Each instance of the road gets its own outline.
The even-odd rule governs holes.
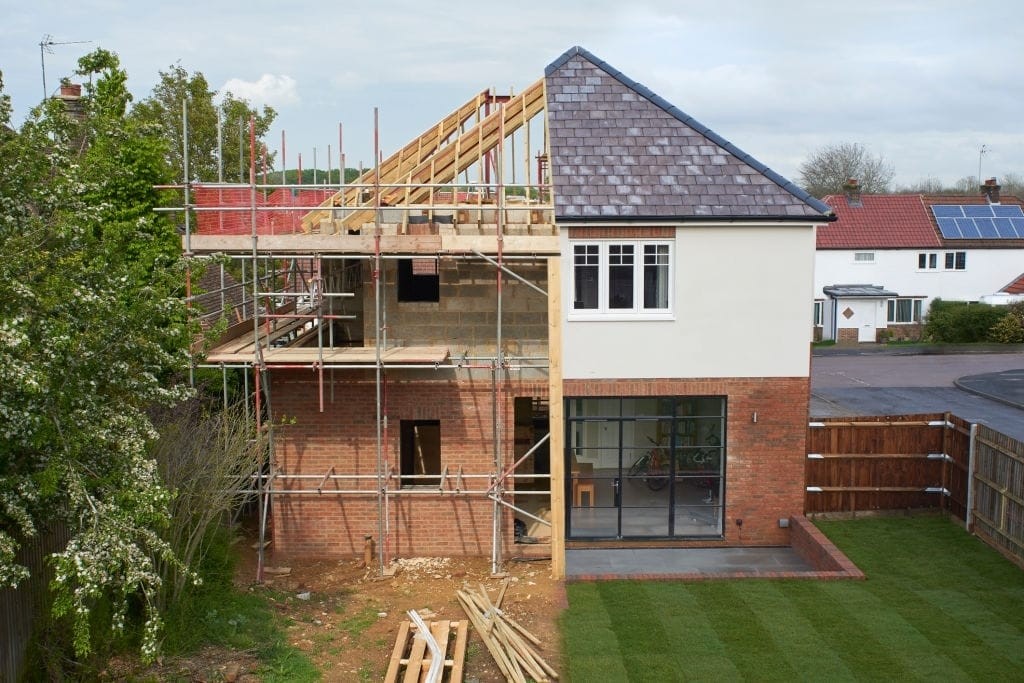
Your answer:
[[[812,358],[811,399],[811,417],[854,416],[940,412],[948,411],[968,421],[982,423],[1018,439],[1024,440],[1024,410],[957,389],[953,381],[962,377],[1024,368],[1024,354],[998,354],[924,355],[919,356],[871,354],[855,356],[822,356]]]

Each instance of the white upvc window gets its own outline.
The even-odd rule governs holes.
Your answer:
[[[873,264],[875,261],[875,252],[854,252],[854,262],[862,264]]]
[[[887,322],[891,324],[908,324],[921,322],[922,308],[922,299],[916,298],[898,298],[888,300],[887,305]]]
[[[966,270],[966,251],[956,251],[954,252],[945,252],[944,257],[944,264],[945,270]]]
[[[813,307],[813,325],[820,328],[823,324],[824,301],[819,300],[815,300]]]
[[[569,316],[573,319],[672,319],[672,242],[668,240],[616,240],[572,242],[573,266],[573,296]]]
[[[918,270],[936,270],[938,267],[938,254],[934,252],[923,252],[918,254]]]

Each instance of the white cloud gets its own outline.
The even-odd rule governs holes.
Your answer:
[[[248,100],[255,105],[260,105],[264,104],[276,107],[298,104],[300,100],[296,80],[290,76],[286,75],[263,74],[257,81],[247,81],[237,78],[229,79],[218,91],[221,96],[228,92],[232,93],[235,97]]]

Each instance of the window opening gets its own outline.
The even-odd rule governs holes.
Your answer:
[[[399,259],[398,264],[398,279],[397,296],[399,302],[439,302],[439,277],[436,259]]]
[[[400,425],[400,483],[403,488],[413,486],[436,486],[440,485],[441,460],[440,420],[401,420]],[[427,475],[438,475],[433,477]]]

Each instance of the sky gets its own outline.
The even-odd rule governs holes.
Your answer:
[[[82,55],[99,46],[118,53],[136,99],[144,99],[171,64],[203,73],[212,87],[274,108],[279,114],[267,139],[272,151],[280,148],[281,129],[287,132],[287,167],[294,167],[297,151],[310,168],[315,147],[322,168],[329,144],[337,166],[338,124],[343,123],[347,166],[373,163],[373,107],[380,110],[381,149],[387,156],[485,88],[520,91],[544,75],[544,67],[577,44],[660,95],[787,178],[798,179],[800,165],[815,150],[830,144],[859,142],[894,166],[896,185],[910,185],[930,177],[950,184],[967,175],[994,177],[1024,173],[1024,6],[1020,0],[816,0],[557,0],[516,2],[371,0],[367,2],[182,0],[172,3],[131,0],[25,1],[0,0],[0,68],[18,125],[43,96],[40,42],[49,35],[51,53],[44,54],[47,86],[52,93]]]

